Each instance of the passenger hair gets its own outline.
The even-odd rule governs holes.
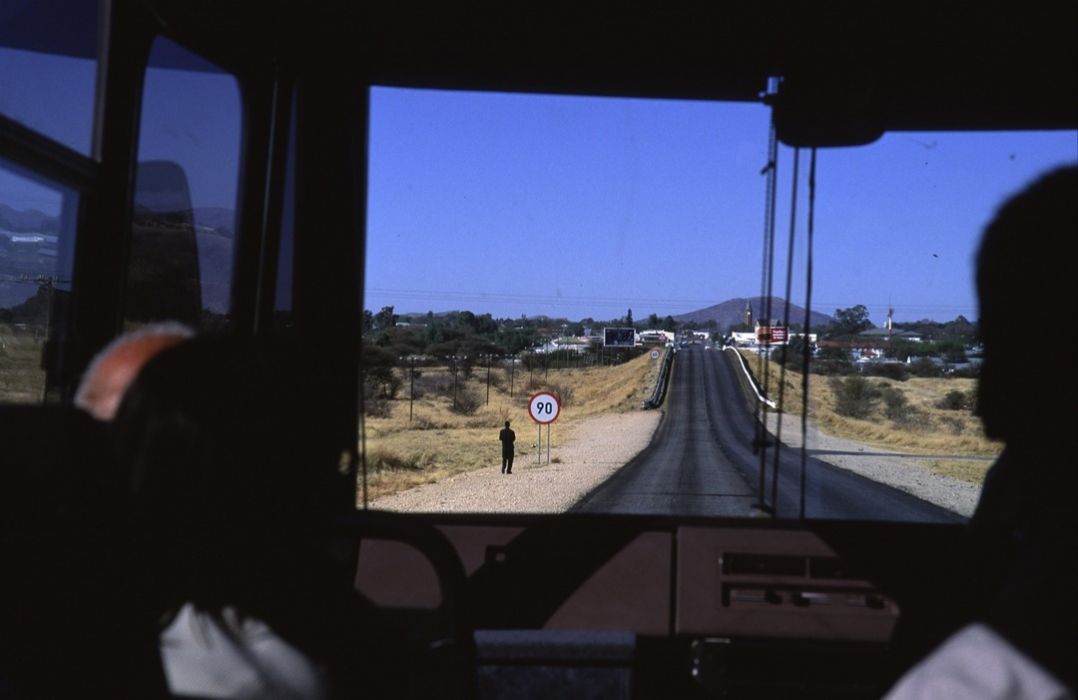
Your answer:
[[[89,409],[90,399],[90,393],[93,387],[93,381],[104,363],[117,349],[134,342],[144,339],[158,337],[172,337],[180,339],[190,339],[196,335],[194,329],[178,321],[163,321],[150,324],[125,332],[114,338],[100,350],[94,356],[83,373],[75,393],[73,400],[74,405],[83,409]]]

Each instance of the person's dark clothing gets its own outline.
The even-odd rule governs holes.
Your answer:
[[[502,444],[502,473],[511,473],[513,464],[514,454],[515,432],[508,427],[500,430],[499,439]]]
[[[1078,684],[1074,659],[1078,657],[1078,557],[1078,521],[1072,499],[1076,489],[1075,471],[1064,467],[1068,456],[1060,449],[1049,446],[1031,449],[1008,446],[986,476],[980,500],[969,525],[970,548],[977,559],[971,570],[966,595],[979,604],[977,617],[1073,690]]]

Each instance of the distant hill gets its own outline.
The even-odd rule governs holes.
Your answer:
[[[204,308],[223,314],[229,307],[230,282],[232,277],[234,210],[220,207],[203,207],[176,215],[183,221],[192,218],[198,227],[195,234],[197,248],[202,302]],[[0,202],[0,230],[16,233],[58,233],[60,226],[59,218],[34,209],[18,210]],[[0,308],[10,309],[16,317],[33,316],[42,302],[34,296],[39,285],[32,280],[0,283]],[[10,274],[23,273],[31,277],[53,274],[56,257],[44,257],[39,255],[22,262],[18,269],[9,266],[5,271]],[[136,221],[147,216],[149,209],[135,204],[133,215]]]
[[[221,207],[196,207],[192,211],[196,224],[214,229],[219,236],[231,237],[235,226],[235,210]]]
[[[0,229],[20,233],[47,233],[54,234],[59,232],[59,217],[51,216],[35,209],[17,210],[5,204],[0,203]]]
[[[744,322],[746,305],[750,303],[754,320],[763,320],[765,313],[765,299],[761,297],[735,298],[712,306],[675,316],[675,320],[681,322],[694,321],[702,325],[714,319],[722,331],[727,331],[730,327]],[[786,303],[782,298],[772,296],[771,317],[780,321],[784,318]],[[812,328],[821,328],[834,322],[834,318],[826,314],[813,311],[811,317]],[[789,306],[791,323],[803,324],[805,313],[804,308],[792,303]]]

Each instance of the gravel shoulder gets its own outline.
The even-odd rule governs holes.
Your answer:
[[[972,515],[980,495],[981,485],[933,473],[927,469],[926,463],[935,459],[957,460],[972,459],[990,462],[988,458],[914,454],[885,449],[827,435],[819,431],[809,420],[807,447],[811,456],[835,466],[894,487],[959,514],[968,517]],[[801,422],[799,416],[784,415],[782,425],[782,443],[790,448],[801,449]],[[769,432],[775,434],[778,418],[776,414],[768,413]]]
[[[567,429],[568,433],[550,453],[551,463],[547,465],[545,450],[542,464],[538,464],[535,452],[527,453],[528,441],[522,433],[518,439],[518,452],[512,475],[502,475],[498,464],[457,475],[440,482],[421,486],[373,501],[370,508],[406,512],[475,512],[546,513],[566,511],[581,498],[611,476],[647,446],[661,418],[662,411],[638,411],[634,412],[603,414],[582,419]]]
[[[610,477],[648,445],[661,418],[663,411],[641,411],[590,416],[575,423],[551,452],[551,464],[537,463],[536,454],[527,452],[528,442],[521,438],[513,474],[501,475],[499,463],[375,500],[370,505],[375,509],[405,512],[469,512],[544,513],[563,512]],[[933,459],[963,459],[950,456],[932,456],[891,451],[822,433],[809,423],[808,446],[811,455],[827,463],[889,485],[967,517],[972,514],[980,494],[980,485],[932,473],[925,464]],[[801,448],[800,418],[788,415],[783,416],[782,441],[789,449]],[[778,415],[768,414],[770,431],[775,432]]]

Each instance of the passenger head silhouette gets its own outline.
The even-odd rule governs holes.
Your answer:
[[[977,259],[976,281],[980,307],[980,331],[985,351],[978,394],[977,409],[988,435],[1016,447],[1040,440],[1072,423],[1073,411],[1069,403],[1076,394],[1076,333],[1071,310],[1078,293],[1078,267],[1070,247],[1078,231],[1078,167],[1067,167],[1050,172],[1004,203],[984,233]]]
[[[138,534],[146,544],[147,566],[156,567],[171,602],[190,601],[211,612],[227,605],[269,616],[265,608],[282,587],[302,586],[302,561],[327,518],[327,493],[337,461],[321,426],[307,418],[310,401],[294,367],[289,368],[284,351],[235,339],[198,337],[163,351],[146,364],[124,397],[114,424],[118,456],[128,473]]]

